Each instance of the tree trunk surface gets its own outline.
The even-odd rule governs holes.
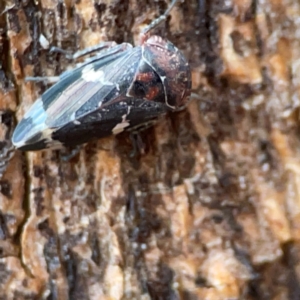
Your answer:
[[[152,32],[170,40],[184,53],[192,68],[193,99],[184,111],[167,115],[153,127],[140,133],[145,153],[131,156],[132,146],[127,133],[89,143],[72,159],[63,162],[58,151],[21,152],[15,150],[0,183],[0,299],[207,299],[300,299],[300,142],[299,138],[300,74],[300,2],[291,0],[252,1],[248,0],[184,0],[177,3],[166,22]],[[137,43],[142,28],[165,11],[171,1],[161,0],[45,0],[5,1],[0,2],[0,60],[1,157],[7,156],[14,120],[19,121],[30,106],[49,86],[44,82],[25,82],[25,76],[54,76],[73,66],[62,54],[51,52],[50,47],[55,46],[72,52],[105,41]]]

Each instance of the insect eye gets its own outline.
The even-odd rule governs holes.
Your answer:
[[[145,84],[139,81],[135,81],[132,86],[132,91],[138,99],[139,98],[144,98],[146,95],[146,88]]]

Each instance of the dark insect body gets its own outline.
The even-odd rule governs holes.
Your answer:
[[[60,148],[64,146],[73,147],[87,142],[92,139],[100,138],[135,128],[145,123],[149,123],[165,113],[182,109],[187,104],[191,91],[191,73],[188,63],[180,51],[170,42],[158,36],[147,37],[147,35],[140,46],[134,47],[126,43],[107,47],[82,65],[61,75],[58,82],[49,89],[35,102],[15,129],[12,140],[15,147],[23,151],[39,150],[47,148]],[[172,6],[178,1],[172,1]],[[170,7],[164,16],[170,12]]]

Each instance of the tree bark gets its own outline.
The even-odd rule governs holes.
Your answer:
[[[187,0],[176,5],[166,22],[153,32],[173,42],[186,56],[192,68],[194,98],[184,111],[165,116],[155,126],[140,133],[146,153],[131,157],[132,144],[127,133],[90,143],[68,162],[62,161],[58,151],[23,152],[15,151],[0,182],[0,299],[300,299],[300,229],[300,194],[299,123],[300,61],[299,32],[300,3],[290,0],[249,1]],[[50,46],[57,46],[72,52],[105,41],[137,43],[142,28],[165,11],[170,1],[102,0],[32,0],[9,2],[0,2],[0,67],[1,151],[3,157],[9,148],[14,118],[20,120],[29,107],[48,86],[44,83],[25,82],[25,76],[57,75],[73,65],[62,55],[50,52]]]

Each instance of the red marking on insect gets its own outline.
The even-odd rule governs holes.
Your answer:
[[[173,0],[169,8],[162,17],[153,22],[144,30],[141,45],[134,47],[126,43],[119,45],[109,42],[89,48],[74,54],[73,59],[97,52],[94,56],[84,62],[73,70],[66,72],[59,77],[59,81],[48,90],[40,97],[26,114],[15,130],[12,141],[16,148],[27,151],[32,150],[39,150],[59,145],[73,147],[87,142],[92,139],[101,138],[123,130],[130,130],[145,123],[151,122],[167,112],[181,110],[187,104],[191,91],[191,74],[188,62],[180,51],[169,41],[158,36],[149,36],[149,31],[166,18],[169,12],[178,0]]]
[[[146,98],[149,100],[154,100],[158,95],[161,91],[157,86],[152,86],[154,87],[151,87],[145,97]]]
[[[136,78],[135,79],[142,82],[148,82],[154,79],[155,77],[153,73],[154,72],[148,72],[146,73],[140,73],[136,74]]]

